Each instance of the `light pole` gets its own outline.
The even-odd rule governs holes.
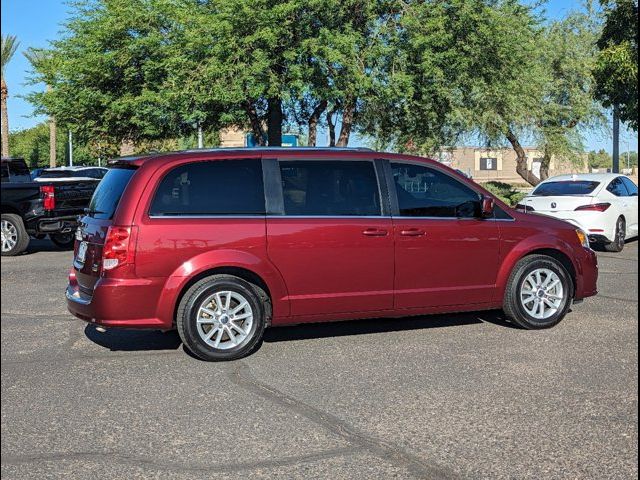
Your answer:
[[[68,135],[69,155],[69,166],[73,166],[73,149],[72,138],[72,134],[71,130],[69,130]]]

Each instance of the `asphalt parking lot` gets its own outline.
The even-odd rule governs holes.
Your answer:
[[[514,328],[495,312],[291,327],[270,330],[260,350],[246,359],[229,363],[204,363],[185,354],[176,333],[117,331],[100,332],[67,314],[63,294],[71,255],[40,241],[24,256],[1,259],[2,479],[200,478],[364,478],[636,478],[638,473],[638,242],[630,242],[621,254],[600,253],[600,295],[577,306],[558,327],[545,331],[526,331]]]

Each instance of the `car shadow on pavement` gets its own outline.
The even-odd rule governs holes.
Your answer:
[[[320,323],[312,323],[266,329],[262,342],[281,342],[308,339],[316,339],[355,335],[360,335],[459,326],[483,323],[489,323],[502,327],[519,329],[519,327],[507,321],[502,310],[478,312],[421,316],[401,318],[388,318]],[[154,351],[178,349],[182,343],[176,331],[161,332],[153,330],[109,329],[103,332],[98,331],[93,324],[85,327],[85,336],[95,344],[113,351]]]
[[[498,310],[453,314],[444,314],[409,317],[356,320],[322,323],[311,323],[267,329],[264,336],[264,342],[275,342],[358,335],[428,329],[468,325],[482,323],[489,323],[508,328],[521,329],[516,325],[509,322],[502,311]]]
[[[154,330],[136,330],[112,328],[103,332],[97,331],[94,325],[88,324],[85,328],[85,334],[87,338],[96,344],[112,351],[142,351],[165,350],[177,350],[181,345],[181,341],[176,331],[163,332]]]

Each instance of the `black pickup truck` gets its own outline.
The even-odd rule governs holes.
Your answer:
[[[84,178],[76,180],[32,181],[25,163],[22,159],[3,159],[0,166],[2,175],[1,192],[1,256],[11,256],[19,254],[27,248],[31,237],[42,238],[47,235],[57,245],[62,248],[69,248],[73,245],[78,216],[83,214],[100,180],[96,179]]]

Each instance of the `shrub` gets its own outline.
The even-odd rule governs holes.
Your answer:
[[[489,181],[482,186],[495,195],[507,204],[514,207],[518,202],[520,202],[527,194],[516,189],[511,185],[503,182],[495,181]]]

